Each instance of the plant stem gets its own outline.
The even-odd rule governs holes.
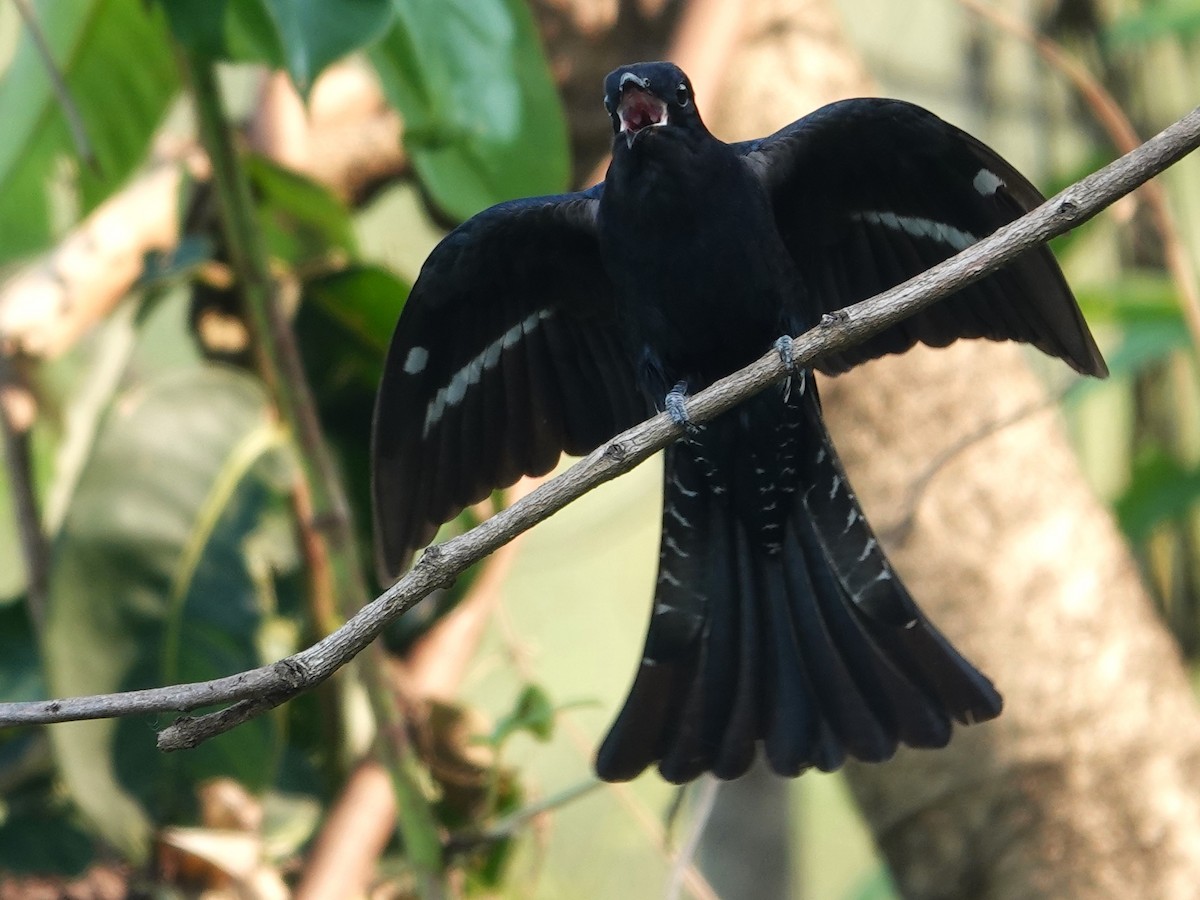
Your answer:
[[[41,631],[45,621],[49,573],[49,546],[42,524],[32,466],[31,435],[35,406],[32,395],[20,372],[17,361],[7,356],[0,356],[0,429],[3,433],[4,457],[12,495],[13,507],[26,569],[26,603],[31,623],[37,633]],[[28,417],[22,417],[17,409],[25,399],[29,408]]]
[[[227,122],[212,61],[191,53],[185,55],[183,66],[196,106],[201,142],[209,156],[231,265],[236,273],[252,333],[260,371],[274,399],[280,417],[297,442],[301,466],[311,502],[311,523],[300,523],[326,544],[329,578],[342,614],[348,618],[370,601],[357,552],[348,500],[324,436],[292,329],[280,303],[279,289],[271,275],[248,181]],[[376,720],[379,738],[378,749],[390,773],[400,804],[398,825],[422,898],[445,896],[439,837],[434,819],[416,776],[419,764],[404,736],[403,722],[373,654],[362,655],[362,674]]]

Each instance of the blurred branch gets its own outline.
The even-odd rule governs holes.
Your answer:
[[[315,840],[301,879],[293,894],[294,900],[330,900],[347,897],[366,897],[377,859],[385,849],[393,832],[395,819],[395,800],[386,770],[374,758],[361,762],[350,774],[329,811]]]
[[[522,500],[464,534],[427,549],[413,569],[337,631],[307,649],[273,664],[207,682],[98,696],[0,705],[0,725],[45,723],[173,710],[187,711],[215,703],[237,701],[232,707],[210,715],[182,718],[158,734],[159,749],[176,750],[194,746],[323,681],[368,645],[384,626],[438,586],[450,583],[467,567],[601,483],[627,471],[681,435],[681,430],[663,413],[619,435]],[[793,364],[805,367],[825,353],[848,347],[993,271],[1021,253],[1079,225],[1200,146],[1200,106],[1132,152],[1059,193],[1033,211],[930,270],[894,288],[856,304],[795,339]],[[687,413],[696,423],[704,423],[788,374],[787,368],[773,349],[755,362],[721,380],[688,400]]]
[[[87,330],[103,319],[143,276],[147,255],[171,253],[179,241],[180,195],[186,178],[208,178],[209,163],[197,146],[159,136],[150,167],[78,224],[56,247],[0,285],[0,346],[37,358],[55,358],[70,349]],[[278,86],[265,91],[251,134],[256,147],[274,158],[285,156],[289,165],[312,177],[350,201],[360,201],[377,183],[406,171],[409,164],[400,144],[401,128],[397,114],[388,108],[375,81],[351,65],[338,65],[321,75],[313,89],[307,114],[297,99]]]
[[[980,17],[1035,49],[1050,68],[1060,73],[1075,88],[1106,132],[1119,153],[1128,154],[1141,143],[1134,127],[1115,98],[1089,70],[1052,39],[1037,33],[1027,24],[1008,12],[975,0],[959,0],[960,4]],[[1195,348],[1200,349],[1200,290],[1193,265],[1165,190],[1158,182],[1147,182],[1138,193],[1149,206],[1153,223],[1162,240],[1166,264],[1180,293],[1180,304]]]
[[[331,546],[329,561],[338,600],[366,601],[368,595],[357,559],[349,506],[321,430],[319,419],[296,342],[282,304],[282,287],[272,277],[248,181],[228,127],[212,62],[193,57],[185,65],[196,106],[201,141],[210,159],[226,243],[255,339],[254,345],[262,375],[284,421],[298,443],[311,497],[313,522],[320,523]]]
[[[56,62],[35,14],[28,0],[12,0],[30,35],[32,42],[43,62],[77,152],[83,162],[94,171],[98,171],[98,163],[78,108]]]
[[[214,62],[189,53],[181,58],[196,106],[200,139],[210,159],[226,243],[252,330],[259,367],[280,414],[298,444],[313,517],[301,526],[321,535],[326,546],[324,557],[336,600],[348,616],[363,607],[369,599],[358,556],[349,503],[322,430],[297,343],[281,301],[283,286],[273,280],[246,173],[241,164],[221,99]],[[362,673],[377,725],[377,749],[388,767],[401,815],[398,822],[421,897],[442,897],[445,893],[440,842],[431,812],[416,778],[416,760],[378,659],[369,654],[362,659]]]
[[[694,858],[714,808],[720,782],[710,774],[706,774],[696,786],[697,794],[686,840],[673,861],[665,894],[667,900],[678,900],[684,885],[687,871],[692,867]]]
[[[86,331],[110,313],[143,274],[147,253],[169,253],[178,243],[178,196],[186,175],[203,173],[205,165],[193,148],[176,147],[156,150],[156,161],[121,192],[106,200],[53,250],[0,285],[0,347],[4,352],[21,354],[36,359],[55,358],[73,346]]]
[[[3,432],[4,457],[26,571],[26,603],[31,621],[36,631],[40,633],[45,618],[49,563],[49,546],[42,526],[33,474],[30,439],[33,422],[36,415],[36,401],[29,386],[23,377],[17,360],[0,352],[0,428]]]
[[[397,821],[396,795],[378,788],[386,784],[387,774],[377,760],[364,760],[354,769],[341,790],[314,843],[295,893],[297,900],[322,900],[367,894],[378,857],[383,852]],[[402,671],[404,690],[415,698],[452,700],[484,634],[487,622],[500,596],[499,591],[520,544],[519,536],[490,557],[466,596],[413,647],[403,664],[397,662],[394,667]],[[510,501],[526,495],[537,481],[525,478],[509,491]]]

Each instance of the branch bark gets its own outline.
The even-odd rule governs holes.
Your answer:
[[[236,701],[234,706],[197,718],[184,717],[158,734],[159,749],[174,750],[193,746],[279,704],[323,681],[370,643],[382,628],[435,588],[451,581],[470,565],[599,484],[629,470],[680,435],[680,429],[663,413],[625,432],[525,498],[465,534],[426,550],[414,568],[342,627],[308,649],[273,664],[207,682],[88,697],[0,705],[0,727],[170,711],[187,711],[208,705]],[[824,353],[852,344],[977,279],[1025,250],[1081,224],[1200,145],[1200,111],[1198,107],[1134,151],[1055,196],[1032,212],[929,271],[893,289],[849,307],[842,316],[828,317],[820,326],[795,338],[794,361],[805,366]],[[783,377],[788,370],[774,351],[698,394],[687,403],[690,417],[701,424]]]

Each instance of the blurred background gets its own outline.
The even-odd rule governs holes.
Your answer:
[[[0,488],[0,702],[97,693],[216,678],[276,660],[327,634],[380,592],[370,557],[367,449],[373,394],[392,327],[425,255],[453,224],[502,199],[566,190],[599,178],[611,133],[600,100],[602,74],[624,61],[671,56],[691,73],[705,118],[719,136],[735,139],[739,102],[776,128],[851,89],[918,102],[991,144],[1050,195],[1114,158],[1191,109],[1200,83],[1200,4],[1193,0],[1017,2],[843,0],[739,3],[726,0],[240,0],[20,0],[0,5],[0,392],[5,438]],[[656,459],[573,504],[395,622],[372,650],[320,688],[193,750],[160,755],[153,744],[170,715],[0,731],[0,897],[231,896],[789,897],[867,899],[971,894],[892,877],[841,775],[809,774],[788,783],[755,773],[730,788],[701,783],[683,795],[651,773],[624,787],[595,784],[591,756],[629,684],[641,646],[656,567],[660,478]],[[920,490],[956,453],[1055,404],[1065,419],[1080,469],[1132,550],[1153,608],[1191,674],[1200,644],[1200,409],[1195,352],[1200,330],[1200,161],[1193,158],[1053,245],[1113,370],[1107,383],[1084,383],[1028,353],[1046,399],[970,432],[965,443],[906,476]],[[443,534],[461,533],[531,487],[526,481],[450,522]],[[921,497],[870,512],[892,541]],[[812,51],[772,57],[765,42],[787,31],[804,32]]]

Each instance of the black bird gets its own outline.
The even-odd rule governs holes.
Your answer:
[[[891,99],[858,99],[831,104],[761,140],[726,145],[702,124],[687,76],[672,64],[626,65],[607,76],[604,101],[615,133],[607,181],[583,192],[506,202],[480,213],[447,236],[429,256],[402,313],[389,350],[375,414],[373,474],[378,559],[387,580],[404,570],[442,522],[522,475],[549,472],[562,452],[582,455],[662,406],[685,423],[684,397],[762,355],[837,310],[926,270],[1042,202],[1036,189],[990,148],[917,106]],[[899,745],[945,746],[954,720],[967,724],[998,716],[1002,698],[923,615],[892,569],[856,502],[826,430],[811,370],[797,370],[783,387],[766,391],[674,443],[665,453],[663,529],[657,585],[645,651],[630,694],[597,756],[597,773],[606,780],[630,780],[655,761],[664,779],[683,783],[707,771],[729,779],[746,772],[761,741],[772,769],[783,775],[838,768],[847,757],[885,761]],[[831,374],[920,342],[942,347],[963,336],[1025,341],[1091,375],[1104,376],[1106,366],[1050,251],[1039,247],[988,277],[856,346],[821,358],[816,368]]]

